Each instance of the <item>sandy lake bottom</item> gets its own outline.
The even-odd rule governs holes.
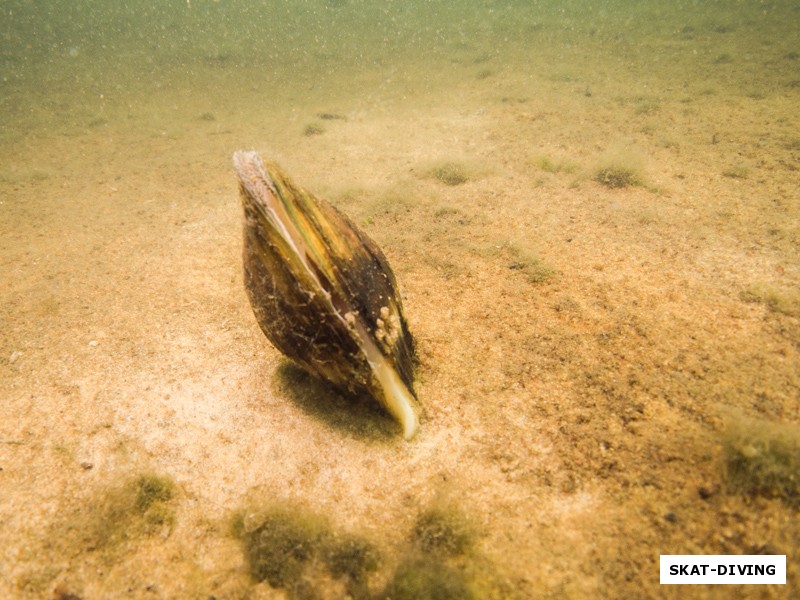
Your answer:
[[[499,2],[481,19],[442,13],[356,16],[354,2],[323,2],[319,13],[342,29],[366,32],[359,39],[323,37],[324,26],[251,47],[231,33],[192,37],[226,4],[197,2],[162,22],[175,47],[159,46],[146,35],[96,39],[4,53],[0,174],[0,596],[6,598],[456,598],[789,598],[800,585],[800,264],[800,14],[792,3],[739,3],[727,12],[659,12],[658,3],[637,13],[534,10]],[[416,391],[425,411],[419,436],[405,443],[390,420],[368,401],[343,398],[289,364],[261,334],[242,287],[241,210],[230,156],[244,147],[280,163],[297,182],[345,212],[383,248],[399,282],[419,358]],[[659,554],[787,554],[787,586],[659,587]]]

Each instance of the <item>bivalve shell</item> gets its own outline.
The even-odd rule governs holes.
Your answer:
[[[244,214],[244,270],[245,284],[254,313],[261,328],[273,345],[311,374],[351,394],[370,394],[400,423],[405,438],[410,439],[418,429],[418,404],[413,389],[413,341],[407,327],[394,275],[381,249],[344,215],[329,204],[296,185],[274,164],[264,164],[255,151],[237,151],[233,156]]]

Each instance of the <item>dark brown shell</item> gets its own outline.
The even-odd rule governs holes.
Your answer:
[[[245,284],[257,321],[268,338],[278,349],[314,375],[350,393],[367,393],[375,398],[401,422],[408,438],[416,429],[416,401],[413,390],[413,341],[407,327],[394,275],[381,249],[340,211],[292,183],[275,164],[264,165],[255,152],[237,152],[234,156],[244,213],[244,262]],[[413,424],[407,410],[405,416],[400,415],[386,394],[403,395],[399,387],[405,388],[405,403],[413,402]],[[388,382],[393,376],[389,371],[396,373],[398,384]]]

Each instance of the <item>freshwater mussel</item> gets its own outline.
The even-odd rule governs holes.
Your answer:
[[[413,437],[419,425],[418,405],[413,388],[413,341],[407,327],[395,278],[383,253],[377,245],[340,211],[292,182],[277,165],[263,162],[255,151],[236,151],[233,156],[244,213],[244,275],[246,288],[256,318],[262,330],[275,347],[311,374],[352,395],[367,394],[379,402],[401,426],[406,439]]]

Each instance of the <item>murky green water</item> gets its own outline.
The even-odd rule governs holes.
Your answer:
[[[237,108],[239,91],[253,85],[264,87],[263,102],[301,102],[330,94],[380,98],[379,91],[396,91],[410,97],[452,84],[466,77],[486,77],[506,69],[536,77],[574,81],[591,89],[619,68],[634,73],[652,92],[718,86],[762,95],[777,87],[797,84],[799,11],[795,2],[689,2],[495,1],[491,2],[439,1],[383,2],[363,0],[328,0],[248,2],[244,0],[44,2],[9,0],[2,5],[2,132],[5,139],[41,132],[96,126],[147,103],[158,102],[160,90],[178,88],[191,97],[216,96],[208,109]]]

